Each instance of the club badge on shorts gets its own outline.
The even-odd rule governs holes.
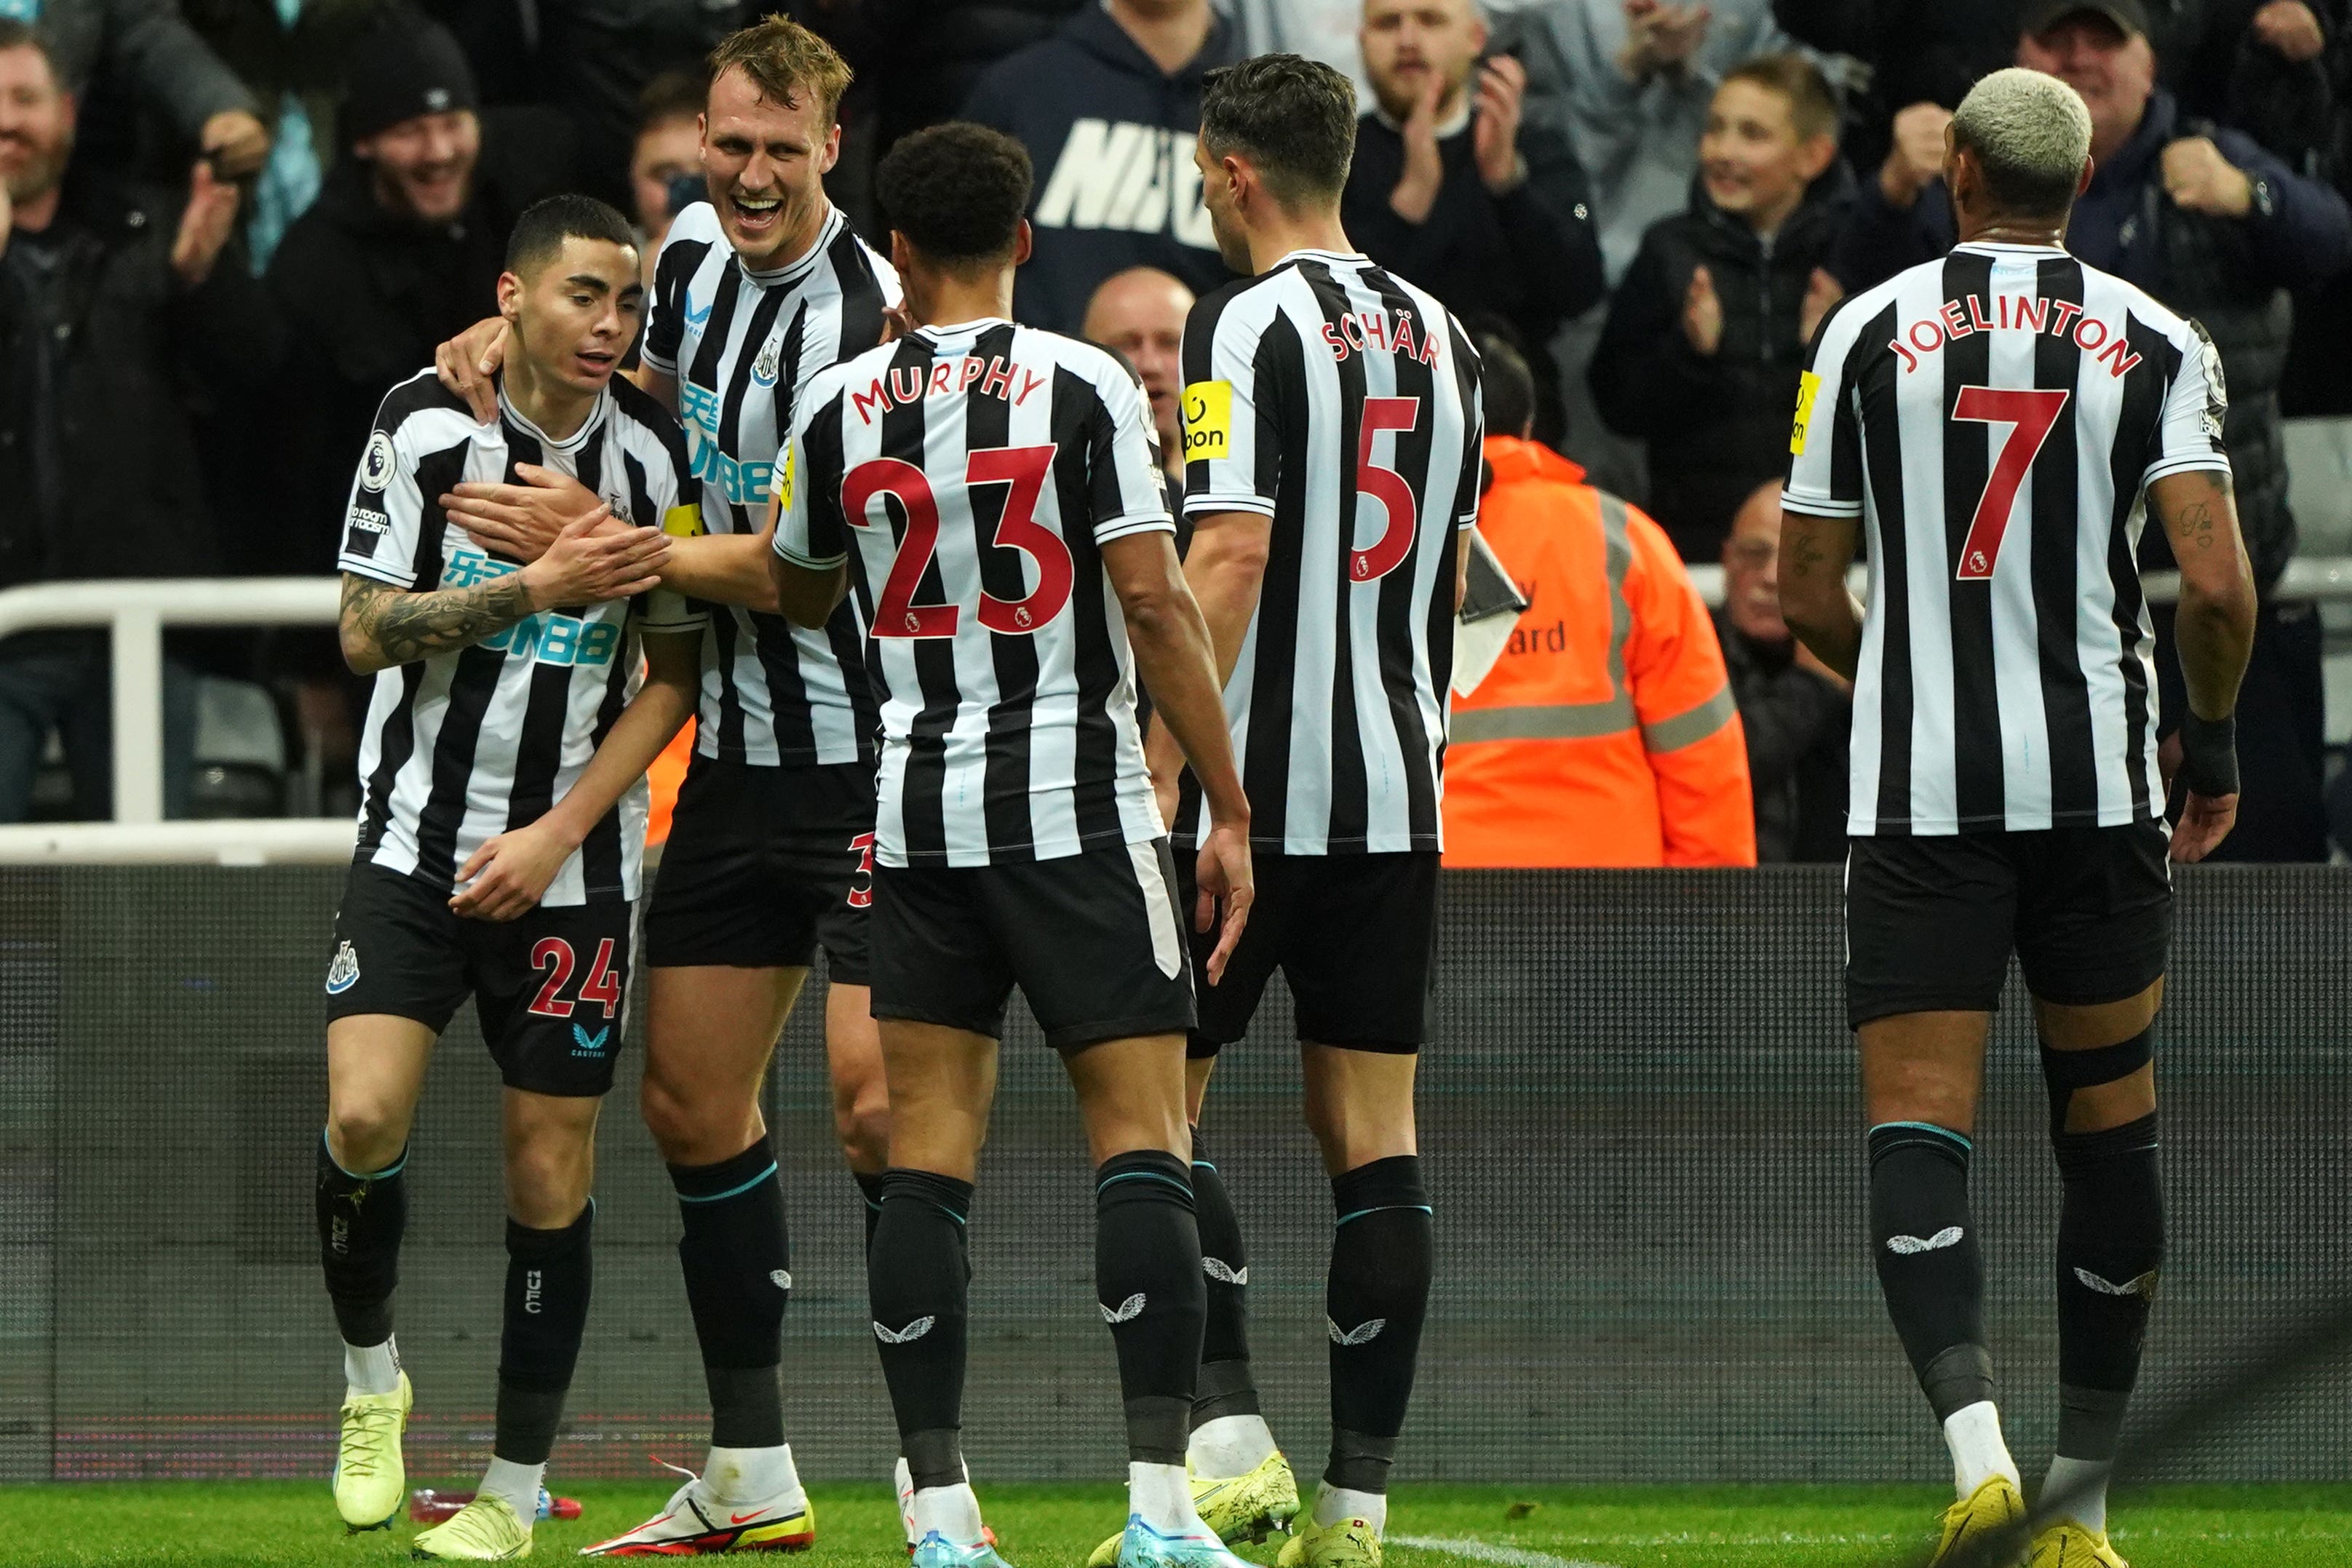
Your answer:
[[[348,939],[340,942],[326,976],[325,989],[330,995],[340,995],[352,988],[361,977],[360,966],[352,945]]]

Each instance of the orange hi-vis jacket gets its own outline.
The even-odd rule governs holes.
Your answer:
[[[1470,696],[1454,696],[1444,777],[1444,862],[1464,867],[1577,867],[1754,865],[1757,852],[1745,738],[1711,620],[1663,529],[1634,507],[1584,483],[1581,468],[1532,441],[1490,435],[1483,447],[1495,479],[1480,507],[1478,531],[1530,601],[1496,665]]]

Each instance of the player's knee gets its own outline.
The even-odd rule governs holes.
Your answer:
[[[364,1172],[381,1170],[396,1161],[409,1136],[409,1116],[403,1108],[367,1095],[335,1096],[330,1107],[327,1126],[331,1155],[347,1171]]]
[[[640,1110],[645,1124],[664,1160],[672,1164],[694,1165],[713,1163],[740,1152],[759,1131],[755,1107],[721,1095],[708,1084],[698,1085],[689,1078],[672,1078],[648,1070],[640,1085]]]
[[[877,1171],[887,1166],[891,1121],[886,1086],[878,1080],[871,1083],[838,1088],[835,1095],[834,1114],[835,1135],[848,1165],[855,1170]]]
[[[506,1156],[506,1185],[510,1218],[533,1229],[561,1229],[576,1220],[586,1205],[593,1178],[593,1152],[583,1140],[551,1135],[529,1140],[509,1150]]]
[[[2055,1050],[2045,1040],[2041,1047],[2041,1060],[2051,1107],[2051,1129],[2053,1142],[2062,1145],[2070,1134],[2097,1134],[2152,1117],[2156,1109],[2153,1067],[2153,1024],[2120,1042],[2085,1049]]]

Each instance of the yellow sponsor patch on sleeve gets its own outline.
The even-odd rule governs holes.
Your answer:
[[[667,535],[677,538],[698,537],[706,531],[698,502],[670,507],[662,517],[662,531]]]
[[[1183,456],[1187,462],[1223,458],[1231,455],[1232,383],[1218,380],[1190,383],[1183,389],[1182,404]]]
[[[1806,451],[1810,424],[1821,382],[1821,377],[1812,371],[1801,371],[1792,425],[1790,451],[1792,455],[1801,455]]]

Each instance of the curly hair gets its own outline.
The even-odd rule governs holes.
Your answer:
[[[951,266],[989,260],[1004,256],[1013,246],[1033,184],[1029,156],[1021,143],[994,130],[971,122],[950,121],[915,132],[898,141],[881,162],[876,174],[877,196],[890,226],[929,260]]]
[[[709,57],[709,81],[714,83],[730,69],[741,68],[763,99],[797,110],[803,92],[813,95],[825,126],[835,122],[840,99],[853,78],[850,68],[824,38],[786,16],[775,15],[739,30],[722,41]]]

